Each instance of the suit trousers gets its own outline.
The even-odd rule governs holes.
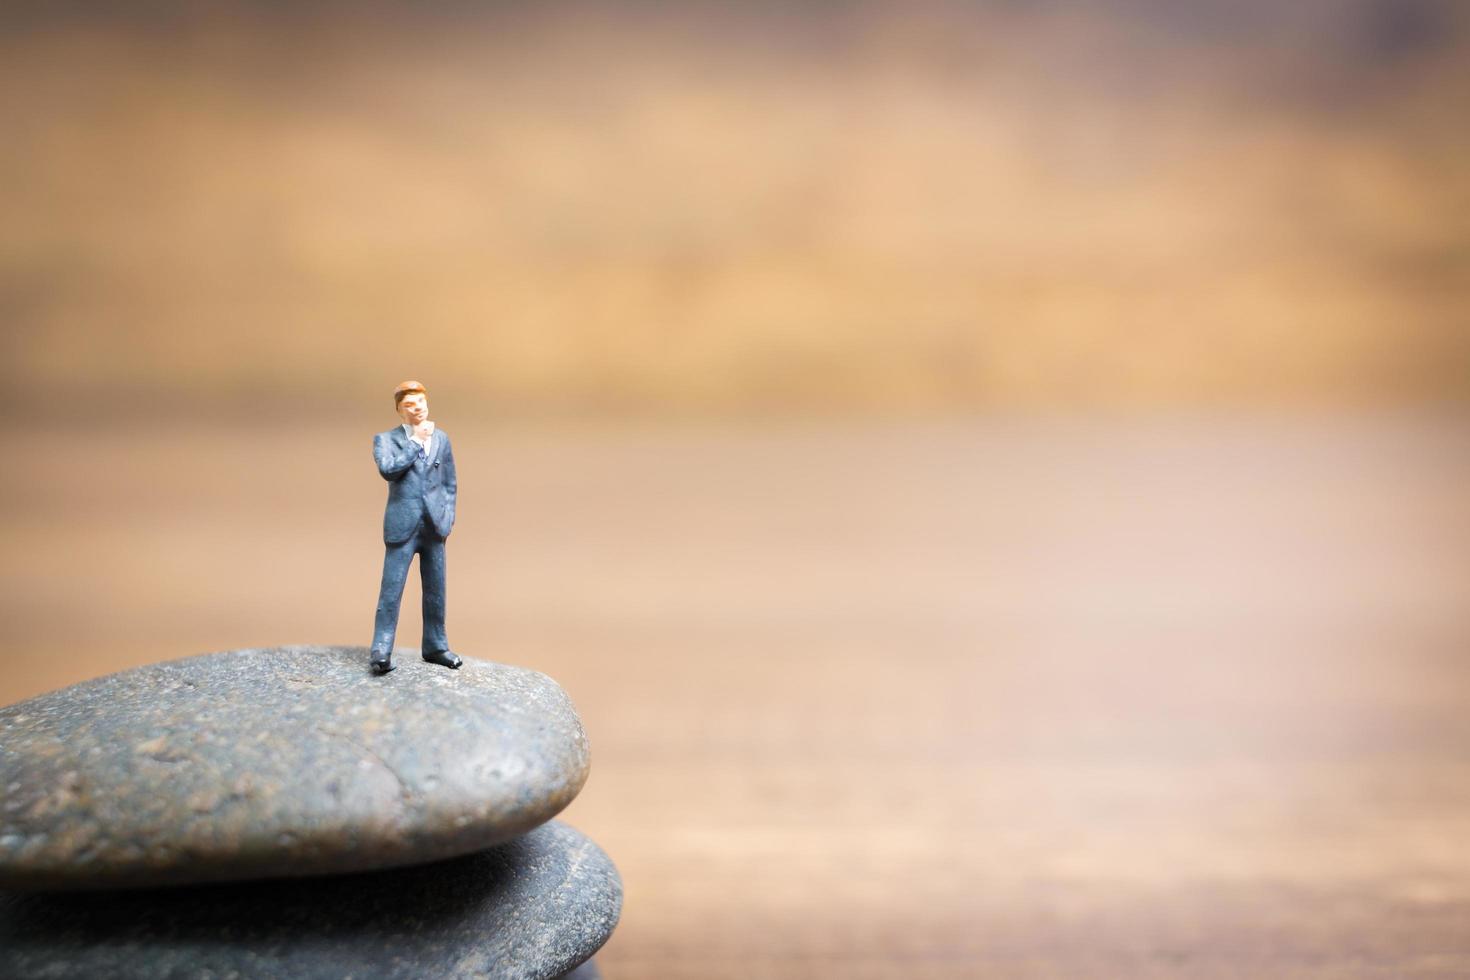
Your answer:
[[[372,650],[391,652],[394,646],[403,590],[413,556],[419,554],[422,589],[423,638],[421,652],[425,654],[449,650],[445,626],[446,602],[446,578],[445,539],[439,536],[426,516],[421,516],[414,532],[403,542],[387,544],[376,612]]]

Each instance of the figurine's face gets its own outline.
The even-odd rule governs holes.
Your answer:
[[[398,406],[398,413],[405,422],[411,425],[418,425],[428,418],[427,397],[421,393],[412,393],[403,397]]]

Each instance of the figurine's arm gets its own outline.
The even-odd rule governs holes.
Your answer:
[[[413,464],[416,455],[412,452],[398,453],[395,445],[391,438],[382,434],[374,436],[374,456],[379,472],[385,480],[391,481],[400,478]]]
[[[449,519],[448,524],[452,527],[454,521],[457,493],[457,474],[451,445],[446,434],[444,438],[444,468],[443,485],[448,504]]]

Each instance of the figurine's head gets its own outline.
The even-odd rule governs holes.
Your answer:
[[[400,417],[409,425],[418,425],[428,418],[426,390],[422,384],[416,381],[407,381],[397,386],[394,392],[395,406]]]

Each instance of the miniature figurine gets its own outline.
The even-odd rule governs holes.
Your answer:
[[[390,485],[384,519],[385,556],[370,656],[371,666],[379,675],[393,670],[392,657],[402,593],[414,553],[420,556],[423,621],[422,659],[451,669],[461,667],[462,659],[448,649],[445,627],[446,587],[445,541],[454,524],[457,487],[455,464],[449,437],[428,418],[427,391],[418,381],[405,381],[394,390],[395,406],[404,423],[375,436],[373,449],[378,471]]]

